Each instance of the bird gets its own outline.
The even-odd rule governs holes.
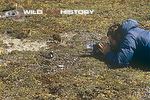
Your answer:
[[[51,37],[53,37],[53,40],[60,42],[61,42],[61,36],[59,34],[55,34]]]

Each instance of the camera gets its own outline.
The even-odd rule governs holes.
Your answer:
[[[96,56],[100,56],[104,54],[100,51],[99,46],[100,42],[95,42],[91,41],[87,43],[86,46],[86,54],[89,55]]]

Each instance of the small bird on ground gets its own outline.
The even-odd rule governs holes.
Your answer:
[[[51,37],[53,37],[53,40],[60,42],[61,42],[61,36],[59,34],[55,34]]]

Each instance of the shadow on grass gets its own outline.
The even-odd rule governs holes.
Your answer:
[[[107,68],[114,69],[129,67],[129,66],[113,66],[111,65],[105,60],[103,55],[90,55],[82,54],[84,55],[80,55],[80,57],[89,57],[97,59],[100,61],[105,62],[105,64],[109,67]],[[130,67],[135,68],[133,69],[138,69],[146,72],[149,71],[150,71],[150,63],[140,63],[137,61],[135,61],[131,63],[130,66]]]
[[[131,65],[127,66],[111,66],[111,65],[106,63],[109,68],[112,69],[116,69],[128,67],[132,67],[130,68],[141,70],[145,72],[149,72],[150,70],[150,65],[144,65],[146,64],[142,65],[144,64],[132,63]]]
[[[147,71],[145,72],[150,71],[150,62],[149,64],[147,63],[141,63],[133,62],[131,65],[132,68],[137,68],[143,71]]]

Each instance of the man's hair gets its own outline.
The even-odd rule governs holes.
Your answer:
[[[107,34],[107,36],[111,36],[112,38],[113,39],[117,41],[118,43],[123,36],[122,30],[122,26],[118,23],[115,23],[109,27]]]

